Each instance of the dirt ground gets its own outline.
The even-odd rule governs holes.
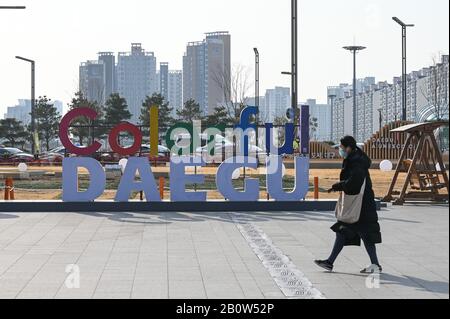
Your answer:
[[[340,169],[310,169],[310,191],[307,198],[313,199],[313,186],[314,177],[319,177],[319,194],[321,199],[337,198],[337,194],[328,194],[327,191],[333,184],[339,180]],[[29,189],[19,188],[15,190],[15,198],[18,200],[57,200],[61,198],[61,189]],[[382,172],[379,170],[371,170],[371,174],[373,183],[374,190],[376,197],[381,198],[385,196],[387,192],[394,174],[394,172]],[[49,173],[61,172],[61,167],[36,167],[29,170],[43,170]],[[116,190],[106,190],[100,199],[109,200],[114,198]],[[199,169],[198,173],[215,175],[216,168],[208,167]],[[208,199],[224,199],[216,190],[212,190],[208,192]],[[164,173],[168,172],[168,167],[152,167],[153,173]],[[246,174],[252,177],[256,177],[257,172],[252,170],[247,170]],[[289,176],[293,176],[295,170],[291,169],[287,169],[285,173]],[[263,199],[268,198],[266,192],[262,191],[260,197]],[[164,199],[169,199],[170,193],[166,188]],[[60,182],[60,178],[54,177],[54,179]],[[80,171],[81,175],[86,172]],[[138,194],[135,198],[139,198]],[[3,183],[0,182],[1,187]],[[6,168],[2,168],[4,171]],[[263,173],[263,171],[258,172]]]

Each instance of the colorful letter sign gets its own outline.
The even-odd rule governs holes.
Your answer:
[[[232,146],[240,145],[239,155],[225,159],[217,169],[216,182],[217,190],[227,201],[242,202],[258,201],[260,192],[259,178],[244,178],[244,190],[237,190],[233,184],[233,176],[237,169],[257,169],[260,158],[249,156],[249,130],[256,130],[256,125],[251,123],[251,116],[258,114],[258,107],[246,107],[241,114],[240,124],[232,129],[234,138],[228,140],[222,136],[217,143],[216,139],[223,131],[220,125],[207,129],[202,133],[200,122],[190,123],[180,123],[169,129],[166,135],[166,143],[171,152],[170,171],[170,199],[175,202],[203,202],[207,200],[207,192],[196,188],[204,188],[205,176],[197,173],[197,168],[205,166],[204,156],[215,155],[216,150]],[[141,129],[131,123],[125,122],[119,124],[109,132],[108,139],[112,151],[126,158],[130,156],[122,176],[115,199],[118,202],[127,202],[133,192],[143,192],[147,202],[161,202],[160,194],[148,158],[142,157],[133,157],[140,152],[142,141]],[[266,142],[267,158],[266,164],[267,174],[267,187],[270,197],[276,201],[298,201],[304,199],[308,191],[309,157],[295,157],[295,188],[287,193],[283,187],[283,157],[279,155],[293,154],[293,145],[295,130],[294,124],[286,124],[285,129],[285,144],[280,147],[273,145],[273,123],[266,124]],[[103,167],[97,160],[87,157],[71,157],[63,159],[63,202],[93,202],[103,194],[106,183],[106,174]],[[98,114],[91,108],[78,108],[71,111],[62,119],[60,127],[60,139],[69,154],[80,156],[88,156],[100,150],[102,146],[97,140],[87,147],[74,146],[69,136],[69,129],[75,118],[84,117],[95,120]],[[157,106],[152,106],[150,110],[150,156],[157,156],[159,138]],[[302,151],[304,155],[308,152],[309,132],[309,113],[307,107],[302,107],[301,120],[301,131]],[[78,185],[78,172],[80,168],[85,170],[90,179],[89,188],[80,192]],[[133,146],[125,147],[119,144],[119,134],[126,131],[134,137]],[[186,135],[190,135],[190,145],[178,145],[179,139],[184,140]],[[187,191],[187,185],[197,184],[195,191]],[[206,147],[201,144],[200,135],[208,141]],[[264,156],[263,151],[257,156]],[[234,139],[239,140],[234,145]],[[190,173],[185,171],[190,168]]]

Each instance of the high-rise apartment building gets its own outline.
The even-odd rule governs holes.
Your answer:
[[[272,123],[275,119],[281,117],[286,118],[286,113],[291,104],[291,92],[290,88],[284,87],[275,87],[274,89],[270,89],[266,90],[264,101],[265,103],[264,108],[260,107],[260,117],[263,121]]]
[[[173,116],[175,117],[177,111],[182,109],[183,105],[183,74],[181,70],[170,70],[168,76],[168,100],[170,105],[173,109]]]
[[[165,62],[161,63],[160,62],[159,79],[159,90],[160,94],[164,97],[166,101],[169,101],[169,64]]]
[[[215,108],[231,100],[231,35],[227,32],[214,32],[206,33],[205,39],[200,42],[192,42],[188,43],[185,54],[183,57],[183,101],[193,99],[200,104],[201,109],[205,115],[213,113]]]
[[[331,106],[328,104],[318,104],[315,99],[308,99],[306,103],[309,107],[310,113],[310,117],[314,123],[311,127],[311,132],[310,136],[313,141],[320,141],[322,142],[327,141],[331,141]]]
[[[99,52],[98,55],[98,60],[103,63],[104,67],[105,81],[104,86],[105,84],[105,98],[108,99],[111,94],[116,93],[117,89],[116,71],[116,67],[115,56],[113,52]]]
[[[106,99],[106,74],[105,65],[102,61],[98,61],[92,60],[93,61],[82,62],[79,68],[79,89],[83,94],[86,99],[92,102],[96,102],[103,106]]]
[[[141,113],[142,103],[145,101],[146,97],[158,92],[158,88],[156,70],[156,58],[153,52],[148,52],[143,49],[141,43],[132,43],[131,52],[123,52],[118,54],[117,75],[117,92],[127,101],[129,109],[132,115],[131,121],[135,123],[139,123],[139,118]]]
[[[430,67],[407,74],[407,112],[406,116],[408,121],[421,122],[438,118],[448,118],[449,110],[448,102],[449,94],[448,78],[449,74],[449,58],[445,54],[440,62]],[[357,126],[356,139],[360,142],[364,142],[383,126],[402,119],[402,85],[400,77],[393,77],[393,83],[381,82],[364,86],[362,90],[357,93]],[[337,141],[341,137],[352,133],[353,119],[353,105],[352,92],[344,86],[339,89],[335,87],[329,88],[329,97],[331,91],[336,92],[332,110],[333,141]]]
[[[15,119],[21,122],[25,125],[30,124],[31,120],[31,100],[27,99],[19,99],[17,105],[13,106],[7,107],[7,111],[4,115],[4,119]],[[58,100],[51,102],[61,116],[63,115],[63,103]]]

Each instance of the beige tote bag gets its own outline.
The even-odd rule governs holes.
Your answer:
[[[341,191],[337,204],[336,209],[336,216],[339,221],[348,224],[354,224],[358,222],[361,214],[362,204],[366,186],[366,181],[365,179],[361,189],[360,194],[356,195],[348,195]]]

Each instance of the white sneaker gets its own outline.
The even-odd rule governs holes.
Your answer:
[[[362,270],[361,271],[360,273],[363,274],[381,274],[382,272],[382,267],[379,265],[373,264]]]

